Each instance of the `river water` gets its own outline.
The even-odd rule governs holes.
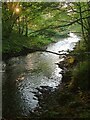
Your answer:
[[[31,111],[33,112],[35,108],[39,106],[38,98],[35,95],[36,93],[41,94],[43,94],[37,90],[39,89],[37,88],[42,89],[44,88],[41,86],[47,86],[51,88],[53,92],[53,90],[61,83],[62,76],[63,75],[59,73],[62,71],[55,63],[57,63],[61,60],[63,60],[63,58],[60,58],[60,56],[50,53],[40,52],[33,52],[35,53],[31,53],[26,56],[13,57],[6,62],[7,63],[3,62],[3,72],[2,76],[3,76],[2,82],[3,98],[3,103],[2,107],[3,111],[3,116],[6,117],[13,117],[17,116],[21,117],[25,116],[29,116]],[[58,41],[59,42],[50,44],[47,48],[47,50],[55,52],[59,53],[57,52],[61,51],[65,52],[68,50],[73,50],[76,44],[80,39],[79,37],[72,33],[70,33],[70,36],[66,38],[60,39],[58,39]]]

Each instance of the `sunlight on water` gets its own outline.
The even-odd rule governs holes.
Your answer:
[[[35,93],[39,93],[40,92],[36,89],[39,88],[42,86],[47,86],[52,88],[53,89],[57,87],[61,82],[62,77],[63,76],[59,73],[63,70],[59,68],[58,67],[55,63],[57,63],[62,60],[63,60],[63,58],[59,59],[61,58],[57,55],[49,53],[41,52],[36,52],[34,53],[28,54],[26,57],[24,56],[12,58],[13,59],[8,60],[6,64],[5,63],[3,64],[4,66],[3,79],[3,111],[5,115],[11,114],[9,115],[13,116],[16,115],[21,116],[19,115],[26,116],[38,106],[38,99],[35,95]],[[64,50],[62,53],[67,51],[69,48],[69,50],[73,50],[77,41],[79,41],[80,38],[75,35],[76,34],[70,33],[70,37],[63,39],[56,43],[54,43],[48,46],[47,50],[53,51],[58,53],[63,50]]]

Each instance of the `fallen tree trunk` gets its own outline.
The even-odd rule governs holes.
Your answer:
[[[32,48],[23,47],[23,51],[24,50],[31,53],[32,52],[37,52],[35,51],[42,52],[46,52],[58,55],[68,55],[68,54],[73,56],[74,55],[86,54],[90,54],[90,52],[89,51],[83,52],[72,53],[72,51],[70,54],[70,51],[65,51],[61,50],[63,51],[58,51],[59,53],[53,51],[47,50],[47,47],[41,48],[34,48],[36,49]],[[60,52],[64,52],[64,53],[60,53]],[[66,52],[67,53],[65,53],[65,52]]]
[[[89,55],[90,54],[90,52],[83,52],[83,53],[71,53],[66,51],[66,53],[60,53],[60,52],[63,52],[63,51],[59,51],[59,53],[57,53],[53,51],[46,50],[46,48],[41,48],[41,49],[37,48],[34,49],[34,48],[27,48],[27,47],[23,47],[22,51],[19,52],[9,52],[9,53],[2,53],[2,60],[6,60],[13,57],[23,56],[23,55],[26,55],[30,53],[33,53],[33,52],[47,52],[47,53],[52,53],[52,54],[59,55],[60,57],[62,55],[68,56],[69,55],[70,56],[71,55],[71,56],[81,55],[82,54],[83,55],[83,54],[86,54]],[[64,52],[65,52],[65,51]]]

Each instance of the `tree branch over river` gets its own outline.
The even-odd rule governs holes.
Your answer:
[[[43,30],[52,29],[63,27],[66,27],[79,22],[81,19],[79,19],[81,18],[77,19],[68,23],[64,25],[52,26],[51,25],[42,29],[38,30],[35,31],[30,33],[30,34],[34,33],[38,33],[39,31],[39,33],[43,31]],[[90,16],[89,16],[82,18],[83,20],[86,19],[90,18]],[[82,24],[80,23],[79,23],[80,25]],[[86,27],[85,28],[87,31]],[[67,20],[67,22],[68,22],[68,21]]]

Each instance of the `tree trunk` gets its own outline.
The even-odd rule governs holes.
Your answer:
[[[25,16],[26,25],[26,29],[25,36],[28,36],[28,27],[27,20],[27,16]]]
[[[24,25],[25,19],[26,18],[22,17],[22,29],[21,34],[25,33],[24,32]]]
[[[82,11],[81,3],[79,3],[79,7],[80,15],[79,13],[80,17],[81,27],[82,31],[82,35],[86,43],[87,43],[86,36],[85,38],[84,26],[83,20]]]
[[[19,34],[21,34],[21,30],[20,19],[17,20],[19,20],[18,25],[18,30]]]

